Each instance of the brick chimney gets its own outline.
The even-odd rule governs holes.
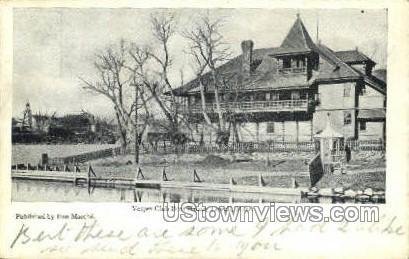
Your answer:
[[[246,41],[242,41],[241,45],[242,51],[242,75],[246,77],[250,76],[251,72],[252,55],[254,43],[250,40],[244,40]]]

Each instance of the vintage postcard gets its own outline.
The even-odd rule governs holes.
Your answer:
[[[237,2],[197,3],[163,1],[160,5],[135,3],[16,2],[1,3],[1,169],[1,258],[172,257],[345,257],[404,258],[408,257],[408,126],[409,64],[408,1],[379,2],[346,1],[287,3],[268,1],[256,3]]]

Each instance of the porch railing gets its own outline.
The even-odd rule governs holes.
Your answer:
[[[305,73],[306,71],[306,67],[295,67],[293,68],[280,68],[279,67],[278,72],[284,74],[288,74]]]
[[[300,99],[296,100],[290,100],[268,101],[255,101],[233,102],[220,102],[220,109],[224,112],[230,111],[237,112],[246,112],[269,111],[306,111],[308,108],[308,99]],[[201,104],[192,104],[194,105],[180,106],[179,108],[179,112],[186,113],[200,113],[204,110]],[[217,108],[216,103],[206,103],[206,112],[210,113],[217,112]]]

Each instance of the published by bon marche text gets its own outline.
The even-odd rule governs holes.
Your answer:
[[[79,213],[16,213],[15,215],[15,219],[18,220],[84,220],[93,219],[95,218],[93,213],[85,213],[87,214]]]

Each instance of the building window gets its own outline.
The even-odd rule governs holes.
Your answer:
[[[344,97],[349,97],[351,93],[350,94],[351,90],[351,86],[349,85],[345,85],[344,88]]]
[[[256,101],[265,101],[266,100],[266,96],[265,93],[259,93],[255,95],[256,99]]]
[[[291,99],[294,100],[299,100],[300,98],[300,92],[298,91],[292,91],[291,94]]]
[[[305,63],[306,59],[302,58],[303,59],[297,59],[297,66],[298,68],[302,68],[305,67]]]
[[[273,92],[275,93],[272,93],[271,98],[271,100],[275,101],[279,100],[279,94],[277,92]]]
[[[351,112],[344,112],[344,125],[348,125],[351,124]]]
[[[314,96],[314,100],[316,105],[319,106],[320,104],[320,94],[319,93],[315,93]]]
[[[267,125],[267,130],[266,128],[267,133],[274,133],[274,122],[268,122]]]
[[[283,68],[291,68],[291,59],[287,58],[283,59]]]
[[[366,129],[366,121],[361,121],[360,124],[360,131],[365,131]]]

